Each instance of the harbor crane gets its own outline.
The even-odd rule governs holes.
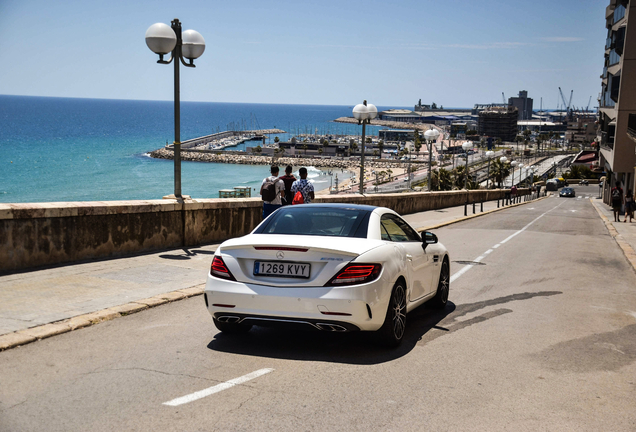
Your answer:
[[[570,115],[570,110],[573,93],[573,90],[571,90],[570,99],[569,97],[569,102],[566,104],[564,96],[562,91],[560,87],[559,88],[559,92],[564,105],[565,111],[566,109],[566,116],[569,117]]]
[[[592,97],[591,95],[588,101],[588,104],[586,108],[585,112],[588,112],[589,111],[589,107],[591,102]]]
[[[507,102],[506,101],[504,92],[502,92],[502,95],[503,105],[507,105]]]

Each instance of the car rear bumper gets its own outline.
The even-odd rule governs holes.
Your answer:
[[[209,275],[204,292],[207,308],[213,318],[221,321],[250,323],[254,325],[293,325],[332,331],[374,331],[381,327],[385,318],[391,290],[384,287],[384,283],[381,278],[370,283],[344,287],[288,287],[282,288],[224,280]]]

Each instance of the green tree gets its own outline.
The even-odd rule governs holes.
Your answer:
[[[279,143],[280,141],[279,137],[277,135],[274,139],[274,140],[275,143]]]
[[[443,168],[438,169],[440,170],[433,170],[431,177],[431,190],[442,191],[448,190],[452,190],[453,184],[453,180],[451,174],[451,172]]]
[[[510,175],[511,167],[509,163],[503,163],[497,158],[492,161],[490,171],[491,176],[495,181],[498,185],[501,189],[503,179]]]
[[[414,146],[417,153],[419,154],[420,150],[422,146],[420,135],[418,130],[415,130],[414,133]]]

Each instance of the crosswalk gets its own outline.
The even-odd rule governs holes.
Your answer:
[[[584,199],[591,199],[598,198],[598,196],[596,195],[581,195],[574,197],[579,200]],[[552,195],[552,198],[561,198],[560,196],[555,194],[556,195]]]

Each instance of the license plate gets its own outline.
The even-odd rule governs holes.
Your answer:
[[[256,276],[271,276],[282,277],[305,278],[309,278],[311,265],[308,263],[273,262],[264,261],[256,261],[254,264],[254,269],[253,274]]]

